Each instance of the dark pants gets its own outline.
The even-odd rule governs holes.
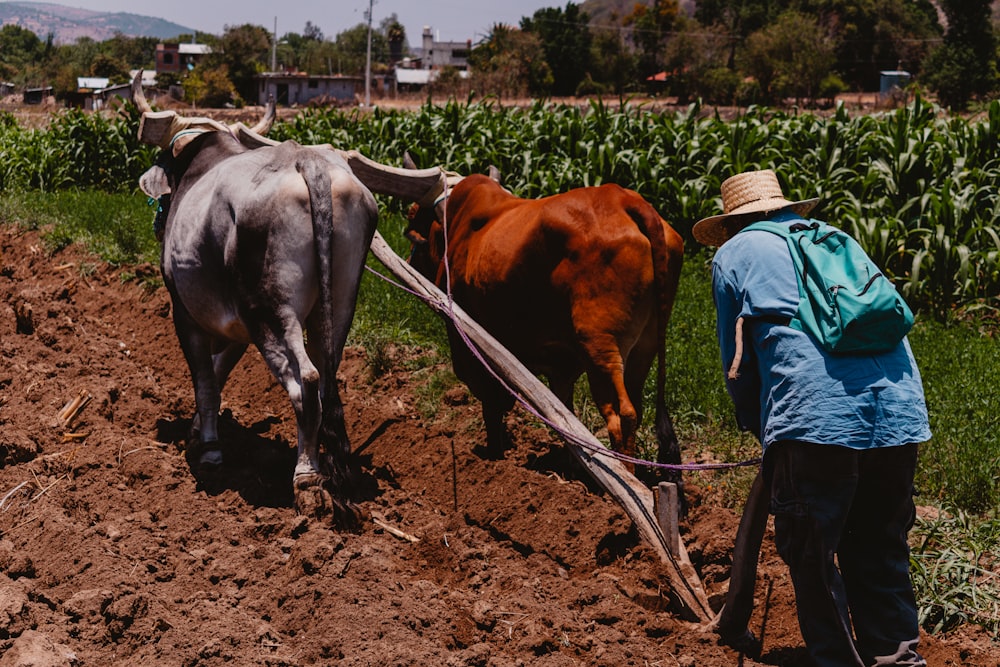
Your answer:
[[[768,447],[764,468],[771,478],[771,500],[777,550],[789,567],[795,593],[800,628],[808,650],[818,667],[868,667],[874,665],[926,665],[916,650],[918,635],[917,611],[909,573],[909,549],[906,536],[914,521],[913,480],[917,457],[917,445],[861,450],[799,442],[779,442]]]

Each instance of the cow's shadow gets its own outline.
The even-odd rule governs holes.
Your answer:
[[[272,427],[282,422],[276,417],[267,417],[248,426],[239,423],[227,409],[220,414],[218,448],[222,454],[222,465],[204,465],[200,459],[204,449],[202,445],[189,441],[192,418],[159,419],[157,423],[157,441],[174,444],[183,450],[191,473],[196,481],[198,490],[214,496],[230,490],[236,492],[250,505],[259,507],[294,508],[293,477],[296,460],[296,446],[281,435],[272,432]],[[353,480],[348,499],[354,502],[361,502],[373,499],[378,493],[378,481],[362,471],[371,467],[370,456],[352,454],[349,465]],[[330,492],[342,496],[344,491],[331,488]]]

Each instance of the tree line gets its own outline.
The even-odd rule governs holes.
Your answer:
[[[439,73],[431,92],[453,95],[466,94],[543,97],[604,94],[655,94],[722,105],[820,104],[841,92],[879,90],[881,71],[903,69],[911,74],[913,84],[935,95],[940,103],[957,111],[998,96],[999,84],[993,0],[700,0],[682,5],[678,0],[652,0],[622,12],[604,11],[604,0],[540,9],[514,26],[497,23],[468,53],[469,77],[447,68]],[[238,105],[256,98],[254,76],[276,65],[281,69],[320,74],[365,75],[369,27],[363,22],[329,39],[309,21],[301,33],[287,32],[276,41],[266,27],[249,24],[227,26],[223,34],[178,35],[174,41],[207,43],[213,51],[192,70],[177,75],[161,74],[161,86],[182,83],[187,101],[203,106]],[[25,87],[51,85],[59,99],[76,90],[77,76],[105,76],[115,83],[127,81],[129,69],[153,68],[157,38],[119,36],[100,42],[84,37],[69,45],[58,45],[14,24],[0,28],[0,79]],[[405,31],[394,13],[372,28],[372,73],[388,73],[410,54]]]

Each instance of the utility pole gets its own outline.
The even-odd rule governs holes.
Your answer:
[[[369,0],[369,6],[367,18],[368,28],[366,63],[365,86],[365,107],[370,108],[371,59],[372,27],[372,13],[374,0]]]
[[[276,71],[276,57],[277,35],[277,16],[274,19],[274,31],[272,37],[272,44],[271,67],[271,71],[272,73]]]

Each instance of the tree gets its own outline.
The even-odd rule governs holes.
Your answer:
[[[34,82],[41,78],[40,64],[49,57],[52,50],[51,35],[47,42],[43,42],[31,31],[17,25],[7,24],[0,27],[0,78],[24,85]]]
[[[237,94],[235,87],[230,79],[227,66],[210,66],[203,62],[195,67],[184,80],[184,87],[185,99],[189,102],[202,107],[222,107],[232,103]]]
[[[936,10],[930,0],[802,0],[795,8],[802,13],[814,16],[838,41],[836,69],[841,72],[852,87],[861,90],[878,89],[881,71],[904,67],[912,71],[918,69],[934,40],[940,38],[941,32],[938,26]]]
[[[61,45],[54,48],[44,67],[49,82],[53,85],[55,96],[59,99],[64,99],[67,95],[77,92],[77,77],[90,75],[92,65],[100,53],[100,44],[89,37],[82,37],[77,39],[75,43]]]
[[[90,76],[108,78],[111,84],[129,83],[130,79],[129,67],[125,62],[117,58],[102,53],[97,55],[91,64],[89,71]]]
[[[636,3],[632,13],[625,17],[624,23],[633,27],[632,39],[638,51],[638,75],[644,80],[660,71],[659,56],[664,40],[673,29],[678,17],[679,9],[677,0],[653,0],[652,7]]]
[[[737,47],[753,33],[764,28],[772,22],[779,12],[778,2],[767,0],[700,0],[696,4],[694,17],[704,26],[723,26],[734,39],[730,43],[727,66],[734,68]],[[787,2],[781,2],[782,10]]]
[[[551,94],[562,96],[573,95],[590,68],[591,48],[591,34],[588,27],[589,17],[576,3],[568,2],[565,9],[549,8],[537,10],[531,18],[522,18],[520,25],[522,30],[537,35],[541,42],[546,62],[551,70],[553,79]]]
[[[131,37],[119,32],[112,37],[98,44],[99,51],[107,56],[124,64],[125,69],[152,69],[155,65],[155,55],[157,42],[162,41],[152,37]]]
[[[723,26],[717,25],[705,28],[690,20],[681,19],[678,24],[679,29],[667,42],[662,55],[663,63],[667,76],[666,82],[669,94],[677,96],[679,104],[684,104],[696,96],[711,104],[733,104],[737,102],[742,75],[727,66],[731,39]]]
[[[545,59],[541,41],[537,35],[503,24],[495,24],[487,37],[471,51],[468,60],[472,74],[473,84],[485,94],[495,94],[500,97],[515,97],[526,94],[546,94],[553,82],[552,73]]]
[[[599,30],[593,38],[590,62],[592,67],[586,80],[596,82],[601,87],[608,87],[616,94],[620,95],[636,87],[637,76],[637,60],[634,53],[626,43],[621,30]]]
[[[368,44],[368,26],[364,23],[360,23],[355,26],[338,34],[335,43],[336,47],[335,51],[338,62],[338,69],[343,73],[364,76]],[[388,42],[384,34],[377,30],[372,30],[372,62],[387,62],[389,50]]]
[[[230,78],[238,96],[237,103],[248,100],[255,100],[257,88],[255,76],[267,69],[270,56],[272,36],[264,27],[250,24],[244,24],[236,27],[227,26],[224,33],[219,41],[218,50],[213,48],[213,53],[202,62],[206,68],[226,66]]]
[[[965,109],[972,99],[986,96],[996,89],[998,81],[996,59],[997,42],[992,28],[990,9],[990,0],[942,0],[941,4],[946,16],[948,25],[943,44],[931,54],[924,66],[923,79],[936,94],[942,104],[957,110]]]
[[[397,15],[394,13],[381,23],[381,31],[386,37],[389,47],[389,64],[395,64],[402,60],[408,49],[406,32],[404,27],[398,20]]]
[[[814,18],[794,11],[787,11],[778,17],[774,24],[751,35],[748,39],[742,59],[742,69],[757,79],[762,90],[772,102],[779,103],[787,97],[794,97],[798,103],[803,99],[816,99],[819,95],[821,84],[830,71],[835,61],[836,42]]]
[[[307,21],[303,31],[303,39],[318,42],[324,41],[324,36],[320,28],[312,23],[311,21]]]

